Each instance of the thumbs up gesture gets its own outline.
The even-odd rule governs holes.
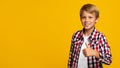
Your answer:
[[[100,58],[99,53],[99,52],[91,48],[90,49],[90,45],[86,43],[85,42],[86,47],[87,48],[83,49],[83,53],[86,57],[91,56],[95,56],[96,58]]]

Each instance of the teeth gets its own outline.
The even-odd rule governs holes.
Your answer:
[[[85,26],[89,26],[89,24],[85,24]]]

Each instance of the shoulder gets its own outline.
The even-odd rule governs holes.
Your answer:
[[[103,32],[97,31],[95,33],[97,36],[97,40],[100,40],[105,41],[106,39],[106,38],[105,34],[101,33]]]
[[[81,34],[82,30],[79,30],[75,32],[74,31],[73,35],[77,35]]]
[[[97,31],[96,32],[99,36],[100,37],[105,37],[105,34],[101,33],[103,32]]]
[[[82,34],[82,30],[77,30],[79,31],[74,32],[72,36],[72,41],[76,41],[75,40],[80,38]]]
[[[73,37],[76,37],[81,35],[82,30],[79,30],[73,33]]]

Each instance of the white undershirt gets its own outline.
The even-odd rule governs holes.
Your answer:
[[[83,49],[87,48],[86,47],[85,43],[89,44],[88,43],[88,36],[84,36],[84,41],[81,47],[79,57],[78,63],[78,67],[76,68],[88,68],[87,56],[86,58],[83,53]]]

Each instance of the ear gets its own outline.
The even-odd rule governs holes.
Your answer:
[[[98,19],[97,17],[95,22],[98,22],[99,17]]]

